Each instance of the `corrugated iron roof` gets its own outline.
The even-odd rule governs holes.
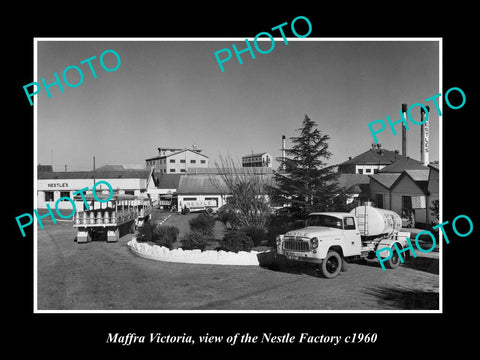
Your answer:
[[[401,173],[406,170],[428,170],[428,167],[423,165],[423,163],[417,160],[407,157],[405,158],[399,159],[399,160],[379,170],[379,173]]]
[[[392,188],[391,187],[400,176],[402,174],[398,173],[376,173],[378,174],[369,175],[370,179],[372,179],[376,181],[388,189]]]
[[[428,166],[438,171],[439,171],[439,163],[430,163]]]
[[[267,154],[267,152],[263,152],[261,153],[249,154],[242,156],[242,158],[255,157],[261,156]]]
[[[210,195],[225,193],[229,193],[228,189],[226,185],[221,176],[217,175],[200,175],[188,176],[182,175],[179,180],[177,192],[179,194],[185,195],[189,194],[194,195],[205,195],[212,194]]]
[[[160,189],[178,189],[180,178],[183,175],[179,174],[161,174],[157,173],[159,174],[155,174],[156,182],[156,187]]]
[[[95,174],[95,179],[113,179],[117,178],[140,179],[145,179],[149,177],[150,172],[146,170],[124,170],[122,171],[95,171],[95,173],[92,171],[78,171],[56,172],[43,172],[37,174],[37,179],[93,179]]]
[[[348,165],[352,164],[359,165],[387,165],[405,157],[394,151],[387,150],[382,148],[378,149],[376,148],[374,149],[370,149],[359,155],[342,163],[338,164],[338,166]]]
[[[37,165],[37,171],[38,173],[43,172],[53,172],[53,168],[52,165]]]
[[[368,175],[358,174],[343,174],[343,173],[339,175],[338,180],[338,186],[340,187],[344,187],[347,189],[355,185],[362,184],[369,184],[370,180],[369,176]]]
[[[215,167],[204,168],[198,167],[193,168],[187,168],[187,175],[216,174],[257,174],[259,175],[264,174],[268,175],[274,172],[272,168],[266,167],[247,167],[227,168],[219,169]]]
[[[429,170],[428,169],[424,170],[420,170],[414,169],[416,170],[405,170],[405,174],[406,173],[415,181],[428,181],[429,174]]]

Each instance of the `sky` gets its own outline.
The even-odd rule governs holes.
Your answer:
[[[209,157],[212,165],[221,156],[229,155],[239,159],[252,152],[269,152],[274,158],[281,156],[281,135],[287,136],[287,149],[291,144],[288,139],[296,135],[306,114],[315,121],[322,133],[330,135],[329,148],[332,154],[328,164],[338,164],[369,149],[374,140],[368,126],[369,122],[389,116],[398,121],[402,103],[422,103],[430,106],[430,161],[439,160],[439,117],[432,102],[424,100],[443,91],[439,87],[439,44],[437,40],[421,41],[327,41],[317,38],[288,38],[288,46],[280,36],[269,54],[255,53],[255,60],[248,52],[241,54],[243,64],[238,63],[231,44],[242,50],[246,45],[243,39],[191,41],[180,39],[173,41],[108,41],[55,41],[38,39],[37,82],[44,77],[47,84],[54,82],[54,72],[61,78],[65,68],[73,64],[82,69],[84,80],[77,88],[68,87],[62,81],[64,93],[56,86],[50,87],[51,99],[43,88],[34,100],[37,112],[37,164],[53,164],[54,170],[92,170],[94,155],[97,167],[108,164],[145,164],[145,159],[156,156],[158,147],[191,148],[194,144]],[[407,155],[420,161],[420,126],[409,123],[407,134]],[[377,135],[382,148],[401,151],[401,127],[398,123],[396,137],[388,127]],[[109,49],[115,50],[122,59],[117,71],[107,72],[99,65],[100,54]],[[221,72],[213,53],[228,47],[233,53],[231,60],[223,64],[226,72]],[[76,70],[68,70],[67,80],[74,85],[80,80]],[[94,79],[88,65],[79,62],[96,55],[92,63],[98,78]],[[117,60],[110,52],[104,58],[106,67],[114,68]],[[419,121],[419,107],[411,113]],[[262,49],[269,49],[270,43],[259,43]]]

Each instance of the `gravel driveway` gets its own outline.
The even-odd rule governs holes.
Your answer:
[[[232,266],[167,263],[140,258],[133,254],[126,244],[132,235],[123,236],[118,243],[94,242],[79,244],[74,242],[75,233],[70,221],[46,225],[44,230],[38,230],[38,310],[65,310],[243,310],[359,310],[438,309],[439,297],[439,272],[421,270],[420,262],[430,260],[422,259],[412,266],[402,266],[394,270],[382,271],[378,265],[350,264],[348,271],[331,280],[320,278],[310,266],[288,266],[275,270],[254,266]]]

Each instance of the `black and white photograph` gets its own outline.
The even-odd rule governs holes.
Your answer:
[[[41,90],[35,96],[37,135],[37,245],[37,310],[160,310],[221,311],[440,310],[439,244],[427,232],[440,222],[441,123],[435,105],[440,89],[441,39],[367,39],[277,38],[264,40],[164,39],[37,39],[38,84],[30,86]],[[256,49],[274,48],[268,55]],[[311,24],[301,17],[297,23]]]
[[[372,4],[285,7],[281,5],[262,13],[259,4],[231,4],[179,7],[145,3],[80,6],[35,4],[15,13],[15,26],[5,26],[6,92],[5,169],[14,170],[5,184],[4,218],[8,231],[4,247],[7,312],[7,345],[20,356],[32,350],[40,356],[122,356],[243,355],[348,356],[383,356],[397,352],[403,356],[439,355],[454,346],[466,351],[474,346],[476,333],[464,327],[474,319],[478,213],[475,170],[477,93],[472,8],[458,4],[428,5],[405,3],[379,7]]]

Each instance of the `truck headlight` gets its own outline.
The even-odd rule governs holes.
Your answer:
[[[310,238],[311,248],[314,249],[318,248],[319,242],[317,238],[315,237],[311,239]]]

